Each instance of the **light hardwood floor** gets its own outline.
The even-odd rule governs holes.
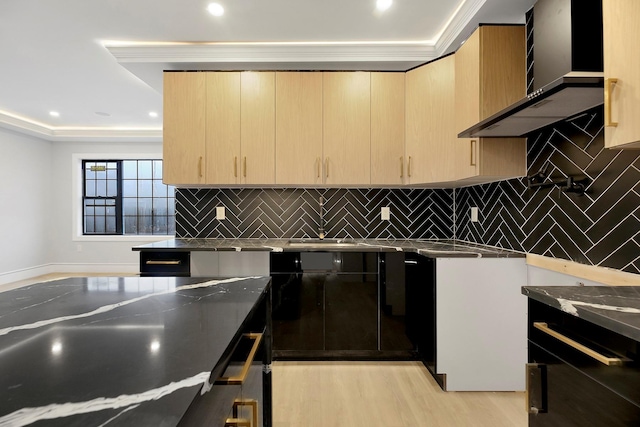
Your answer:
[[[273,362],[273,377],[274,427],[289,427],[300,426],[313,427],[342,426],[383,427],[431,426],[454,427],[460,426],[515,427],[528,425],[523,392],[443,392],[422,364],[410,362]]]
[[[422,364],[418,362],[294,362],[275,361],[273,365],[273,412],[274,427],[339,427],[343,426],[368,427],[526,427],[527,421],[523,392],[443,392]],[[0,292],[32,284],[66,277],[85,276],[131,276],[131,274],[94,274],[70,273],[66,274],[52,274],[18,282],[0,285]]]

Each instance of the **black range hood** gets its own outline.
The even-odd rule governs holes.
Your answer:
[[[477,137],[522,137],[529,133],[565,119],[573,117],[587,110],[597,106],[603,104],[603,90],[604,78],[603,73],[571,73],[552,82],[512,105],[462,132],[457,136],[462,138]]]
[[[603,44],[602,39],[602,0],[538,0],[534,5],[530,21],[533,28],[533,90],[528,96],[460,133],[458,137],[464,138],[475,137],[522,137],[532,132],[562,120],[573,117],[604,102]]]

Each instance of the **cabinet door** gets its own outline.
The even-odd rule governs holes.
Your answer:
[[[274,306],[273,311],[273,348],[280,355],[286,355],[288,351],[317,351],[324,350],[324,289],[325,275],[321,273],[295,273],[272,274]]]
[[[428,183],[452,181],[455,177],[456,147],[457,140],[454,121],[455,63],[453,56],[449,56],[407,72],[407,142],[406,147],[408,182],[412,184]]]
[[[286,185],[308,185],[323,184],[322,171],[322,72],[277,72],[276,77],[276,183]]]
[[[526,92],[525,47],[525,34],[523,26],[494,26],[488,25],[479,27],[460,48],[455,55],[455,92],[456,134],[523,98]],[[457,145],[456,179],[465,179],[472,183],[487,182],[526,175],[526,138],[482,138],[464,139],[460,138]]]
[[[163,183],[176,185],[185,184],[205,184],[205,126],[205,74],[196,72],[165,72],[164,76],[163,103],[164,114],[163,129]]]
[[[372,72],[371,77],[371,185],[400,185],[404,183],[406,174],[404,163],[405,129],[405,73]]]
[[[378,342],[377,335],[377,275],[369,275],[364,274],[327,274],[325,284],[325,350],[329,351],[336,350],[340,351],[355,350],[376,350]]]
[[[275,184],[275,72],[241,72],[241,142],[242,172],[241,183],[246,184]]]
[[[207,72],[206,77],[206,173],[208,184],[235,184],[240,183],[240,109],[240,73],[234,72]]]
[[[543,370],[546,374],[538,376],[542,383],[535,387],[530,383],[530,389],[536,388],[535,393],[530,393],[527,407],[536,407],[540,412],[529,415],[529,427],[554,426],[606,426],[617,427],[636,425],[640,422],[640,408],[607,387],[599,383],[579,369],[558,358],[555,354],[550,352],[533,342],[529,341],[529,361],[538,364],[537,369]],[[619,380],[624,381],[622,375]]]
[[[323,72],[323,140],[325,185],[370,185],[370,72]]]
[[[636,53],[640,44],[640,28],[638,24],[640,17],[640,3],[636,0],[603,0],[604,75],[606,80],[605,85],[605,148],[640,148],[640,125],[637,119],[640,115],[640,57]],[[617,79],[617,83],[611,85],[609,79]],[[613,126],[610,122],[615,122],[618,126]]]
[[[476,30],[455,53],[455,113],[456,133],[461,132],[480,121],[480,30]],[[469,139],[459,138],[456,144],[457,155],[456,170],[455,175],[459,179],[477,175],[478,139]]]

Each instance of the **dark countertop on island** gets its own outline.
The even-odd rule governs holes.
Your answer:
[[[640,287],[634,286],[526,286],[522,288],[522,293],[528,297],[571,314],[635,340],[640,341]]]
[[[326,251],[391,252],[399,251],[416,253],[429,257],[487,257],[491,258],[508,257],[525,258],[525,253],[454,240],[389,239],[325,239],[321,242],[317,239],[220,239],[196,238],[190,239],[176,238],[133,247],[134,251],[271,251],[275,252],[292,251]]]
[[[48,426],[175,426],[206,382],[219,360],[270,286],[270,277],[216,279],[204,278],[185,278],[95,277],[91,278],[70,278],[36,284],[0,293],[0,426],[22,426],[40,421]]]

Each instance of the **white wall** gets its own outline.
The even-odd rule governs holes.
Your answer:
[[[162,146],[161,142],[153,143],[114,142],[108,143],[86,142],[51,142],[0,128],[0,232],[3,244],[2,255],[0,259],[0,285],[52,272],[65,273],[77,272],[90,273],[134,273],[139,271],[138,254],[130,249],[134,246],[168,238],[165,236],[112,236],[106,237],[81,235],[79,223],[81,207],[80,155],[117,158],[144,156],[148,158],[161,158]]]
[[[44,272],[49,261],[49,243],[53,226],[49,214],[53,202],[50,189],[52,178],[51,158],[52,152],[52,143],[36,138],[23,135],[0,128],[0,234],[2,238],[2,247],[0,259],[0,283],[23,279]]]
[[[54,142],[52,153],[52,178],[55,183],[53,194],[56,202],[50,209],[52,220],[52,230],[50,234],[51,260],[58,272],[139,272],[139,253],[130,250],[134,246],[159,240],[166,240],[166,236],[143,237],[123,236],[81,236],[79,230],[80,195],[81,181],[79,181],[80,155],[94,155],[103,159],[108,154],[114,158],[145,156],[149,158],[161,158],[162,143],[144,143],[122,142],[99,143],[95,142]],[[74,217],[74,209],[77,213]]]

